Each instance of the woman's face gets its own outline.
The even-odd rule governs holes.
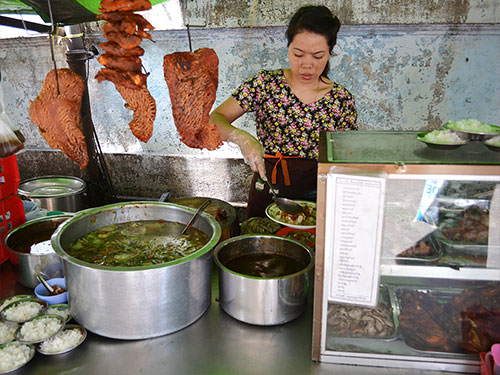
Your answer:
[[[307,31],[296,34],[289,46],[288,51],[290,66],[294,80],[304,83],[316,83],[324,69],[330,57],[329,48],[326,37],[322,35]]]

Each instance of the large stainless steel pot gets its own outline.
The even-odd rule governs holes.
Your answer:
[[[219,270],[219,293],[220,305],[223,310],[235,319],[251,324],[260,325],[276,325],[285,323],[294,319],[301,315],[305,310],[312,277],[310,272],[314,266],[314,256],[308,248],[299,242],[288,238],[272,235],[241,235],[224,241],[217,245],[213,255],[215,263]],[[244,254],[261,252],[272,253],[289,256],[305,266],[298,272],[284,276],[264,278],[246,275],[234,271],[226,267],[226,263]]]
[[[44,208],[50,211],[75,212],[82,210],[88,207],[87,196],[87,190],[86,183],[77,177],[69,176],[50,175],[37,177],[25,180],[20,183],[17,193],[28,198],[39,200],[41,208]]]
[[[218,242],[221,234],[220,225],[209,215],[203,212],[193,226],[210,236],[209,242],[197,252],[185,258],[159,265],[132,267],[114,267],[93,265],[71,257],[65,251],[71,243],[83,235],[109,224],[143,220],[162,220],[186,223],[197,210],[172,203],[154,202],[129,202],[88,209],[76,213],[73,218],[61,225],[52,236],[52,244],[56,252],[62,258],[71,313],[75,320],[89,330],[102,336],[120,339],[142,339],[160,336],[182,329],[200,318],[210,305],[211,297],[211,276],[212,250]]]
[[[59,215],[43,217],[29,221],[10,231],[5,238],[5,243],[13,269],[16,281],[29,288],[33,288],[39,284],[39,280],[35,277],[41,273],[47,278],[55,278],[63,276],[63,266],[59,256],[53,251],[50,252],[46,251],[36,252],[34,248],[40,245],[44,249],[46,244],[39,238],[40,243],[33,244],[28,251],[21,250],[26,248],[26,241],[35,239],[41,236],[48,241],[51,235],[60,224],[72,216],[70,213],[65,215]]]

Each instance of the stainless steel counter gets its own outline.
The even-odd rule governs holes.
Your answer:
[[[331,364],[311,362],[312,324],[312,298],[310,298],[306,312],[296,320],[280,326],[266,327],[248,325],[232,318],[222,311],[217,303],[218,287],[217,273],[213,272],[212,303],[206,313],[197,321],[183,330],[157,338],[137,341],[122,341],[105,338],[89,332],[86,341],[76,349],[66,354],[55,356],[47,356],[37,353],[31,362],[12,374],[72,374],[169,374],[236,375],[257,374],[261,375],[349,374],[365,375],[372,374],[425,375],[446,374],[442,372]],[[0,300],[13,295],[32,291],[15,282],[12,268],[9,262],[4,262],[0,267]]]

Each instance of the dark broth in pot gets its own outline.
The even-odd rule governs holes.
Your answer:
[[[189,228],[186,234],[180,235],[186,224],[161,220],[140,220],[136,221],[109,225],[98,229],[83,236],[70,245],[66,252],[70,255],[85,262],[107,266],[119,266],[126,267],[150,265],[164,263],[179,259],[192,254],[200,249],[209,241],[209,237],[201,231],[193,227]]]
[[[236,257],[225,262],[224,266],[233,271],[245,275],[257,277],[268,278],[284,276],[296,273],[305,268],[307,266],[299,261],[291,257],[273,252],[260,251],[258,252],[251,252],[240,254]]]

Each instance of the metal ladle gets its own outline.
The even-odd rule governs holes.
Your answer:
[[[299,204],[287,198],[279,197],[277,195],[273,187],[269,181],[267,179],[267,183],[273,196],[273,199],[280,210],[288,214],[295,215],[304,212],[304,208]]]
[[[181,233],[181,235],[184,235],[188,229],[196,220],[199,216],[202,211],[211,203],[211,199],[208,199],[200,206],[194,215],[188,222]]]

